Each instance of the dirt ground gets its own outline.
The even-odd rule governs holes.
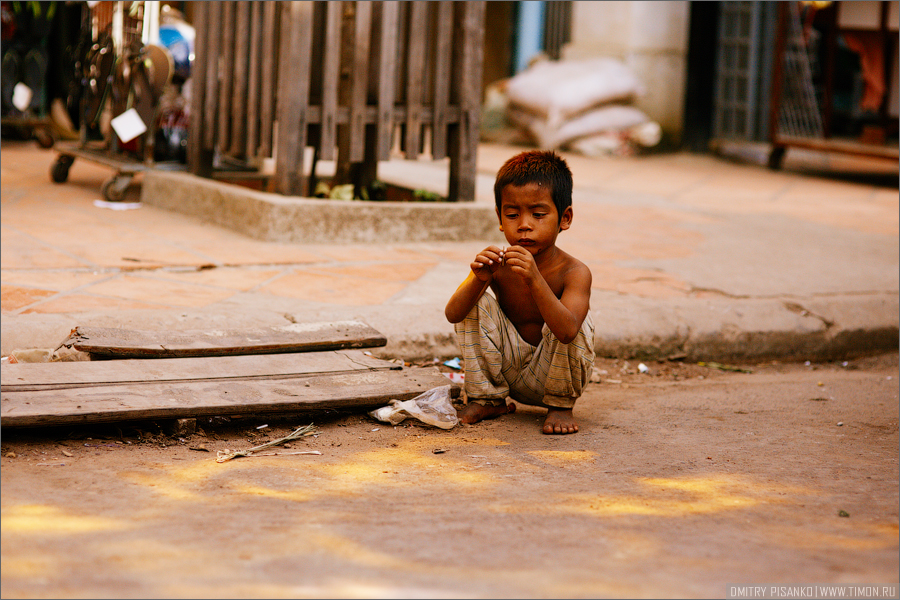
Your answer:
[[[356,413],[200,419],[197,433],[166,435],[162,424],[146,422],[35,430],[2,430],[2,589],[4,598],[357,597],[361,598],[528,597],[725,597],[728,584],[894,584],[898,582],[898,360],[897,353],[836,363],[739,365],[752,373],[677,362],[651,363],[643,374],[637,361],[597,360],[594,382],[575,407],[582,431],[569,437],[540,434],[544,411],[526,406],[499,419],[443,431],[407,421],[395,427]],[[217,450],[242,450],[276,439],[313,421],[319,433],[259,455],[217,463]]]

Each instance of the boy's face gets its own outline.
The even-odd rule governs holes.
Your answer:
[[[520,245],[534,255],[554,245],[559,232],[569,228],[572,218],[572,209],[568,206],[560,219],[549,188],[535,183],[531,183],[523,186],[506,185],[501,192],[501,202],[498,214],[501,228],[509,245]]]

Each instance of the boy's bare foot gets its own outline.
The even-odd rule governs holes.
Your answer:
[[[513,403],[495,406],[490,404],[484,405],[473,402],[468,402],[462,409],[458,410],[458,417],[461,422],[467,424],[473,424],[485,419],[492,419],[505,414],[514,413],[517,406]]]
[[[543,434],[571,434],[577,432],[579,429],[571,409],[556,409],[550,408],[542,429]]]

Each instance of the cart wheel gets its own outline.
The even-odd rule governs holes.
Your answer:
[[[101,188],[101,192],[104,198],[110,202],[119,202],[124,199],[126,190],[132,179],[132,176],[118,174],[106,181]]]
[[[71,156],[65,155],[60,155],[57,160],[53,165],[51,169],[51,178],[54,183],[63,183],[67,180],[70,168],[74,160]]]
[[[53,147],[54,143],[54,139],[50,131],[44,128],[36,128],[34,131],[34,135],[38,144],[41,148],[48,149]]]

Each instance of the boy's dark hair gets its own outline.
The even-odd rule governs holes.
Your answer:
[[[553,151],[532,150],[523,152],[512,157],[499,169],[494,186],[495,203],[498,211],[501,207],[501,194],[504,187],[509,184],[520,186],[532,183],[537,183],[548,186],[560,220],[565,209],[571,206],[572,202],[573,176],[565,160]]]

